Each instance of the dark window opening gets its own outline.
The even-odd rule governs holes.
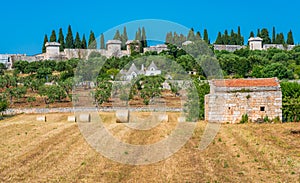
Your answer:
[[[229,111],[231,108],[232,107],[228,107]]]
[[[260,111],[265,111],[265,107],[260,107]]]

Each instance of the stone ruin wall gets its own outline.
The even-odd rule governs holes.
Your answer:
[[[263,118],[267,115],[270,120],[278,117],[282,120],[282,95],[280,90],[278,91],[266,91],[254,92],[218,93],[210,94],[205,96],[205,119],[209,122],[220,122],[227,123],[225,122],[235,123],[239,123],[242,118],[242,115],[247,114],[250,121],[254,121],[259,118]],[[261,107],[265,107],[265,111],[261,111]]]

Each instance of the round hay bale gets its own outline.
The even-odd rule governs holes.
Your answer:
[[[67,120],[69,121],[67,122],[76,122],[76,116],[68,116]]]
[[[129,110],[119,110],[117,111],[116,112],[116,122],[119,123],[128,123],[129,121]]]
[[[186,118],[184,117],[179,117],[178,120],[178,122],[186,122]]]
[[[36,120],[39,121],[46,122],[46,116],[37,116]]]
[[[90,114],[80,114],[79,117],[79,122],[90,122],[91,121],[91,117]]]

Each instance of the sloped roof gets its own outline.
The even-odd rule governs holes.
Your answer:
[[[261,78],[257,79],[232,79],[216,80],[212,80],[212,84],[217,87],[273,87],[280,86],[279,82],[277,78]]]
[[[259,37],[252,37],[247,40],[249,41],[263,41],[263,39]]]
[[[152,61],[148,68],[149,71],[152,67],[156,70],[158,70],[158,69],[154,62]]]
[[[128,71],[127,72],[128,74],[132,74],[130,73],[135,72],[137,74],[139,71],[133,62],[132,64]]]

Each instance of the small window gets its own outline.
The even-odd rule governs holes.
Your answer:
[[[229,111],[231,108],[232,107],[228,107]]]
[[[265,111],[265,107],[263,105],[261,108],[260,106],[260,111]]]

